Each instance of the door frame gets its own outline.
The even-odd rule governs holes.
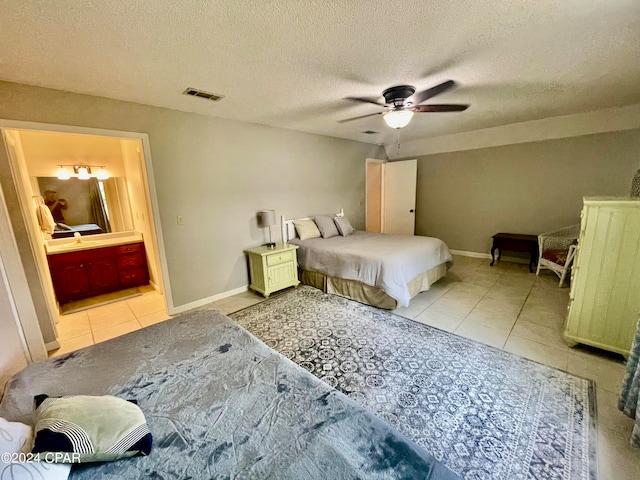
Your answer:
[[[139,140],[141,144],[144,161],[141,166],[145,172],[146,186],[148,192],[154,232],[156,245],[160,261],[160,287],[163,291],[168,312],[172,313],[174,309],[171,292],[164,241],[162,232],[149,138],[147,133],[122,131],[67,125],[0,119],[0,131],[9,130],[27,130],[94,135]],[[14,269],[6,269],[6,280],[15,303],[16,316],[26,348],[25,354],[33,361],[40,360],[44,345],[38,321],[35,315],[20,314],[34,309],[32,296],[27,286],[25,290],[26,277],[23,269],[19,272]],[[10,215],[6,207],[4,193],[0,190],[2,197],[0,204],[0,226],[11,238],[15,246],[15,235],[9,219]],[[17,248],[12,248],[11,242],[4,240],[0,234],[0,255],[1,259],[10,258],[16,258]],[[4,154],[9,155],[2,136],[0,136],[0,142],[5,148]],[[18,181],[12,168],[12,178],[15,186]],[[36,330],[39,334],[39,340],[32,335]],[[53,312],[58,310],[56,305],[50,306]],[[20,212],[28,206],[20,205]],[[25,218],[21,218],[19,222],[24,222]],[[24,295],[15,295],[19,291]],[[40,277],[46,273],[39,272]],[[29,352],[36,352],[35,356]],[[5,226],[5,217],[8,222]],[[12,160],[8,158],[11,165]]]
[[[379,163],[383,164],[388,162],[388,160],[371,158],[366,158],[365,161],[365,230],[368,231],[368,197],[367,192],[369,183],[368,168],[367,168],[369,163]],[[382,182],[380,195],[383,196],[384,192],[384,182]],[[384,222],[384,218],[381,218],[381,227],[383,227]]]

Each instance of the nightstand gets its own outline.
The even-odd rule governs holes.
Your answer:
[[[274,249],[269,249],[265,246],[258,247],[245,250],[249,258],[250,273],[251,283],[250,288],[268,298],[271,293],[291,286],[295,286],[299,285],[297,266],[296,251],[299,246],[287,244],[278,243]]]

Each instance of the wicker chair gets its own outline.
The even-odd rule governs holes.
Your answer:
[[[576,253],[578,236],[580,231],[580,223],[554,231],[541,234],[538,236],[539,250],[539,257],[536,275],[539,275],[541,269],[550,269],[560,277],[559,286],[562,287],[567,274],[570,269]]]

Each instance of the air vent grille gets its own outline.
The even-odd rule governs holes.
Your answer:
[[[182,93],[185,95],[201,98],[212,101],[218,101],[225,97],[224,96],[193,88],[188,88]]]

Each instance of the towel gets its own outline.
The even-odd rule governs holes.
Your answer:
[[[45,234],[45,238],[50,238],[54,230],[56,224],[51,213],[50,209],[45,204],[41,204],[36,207],[36,214],[41,231]]]

